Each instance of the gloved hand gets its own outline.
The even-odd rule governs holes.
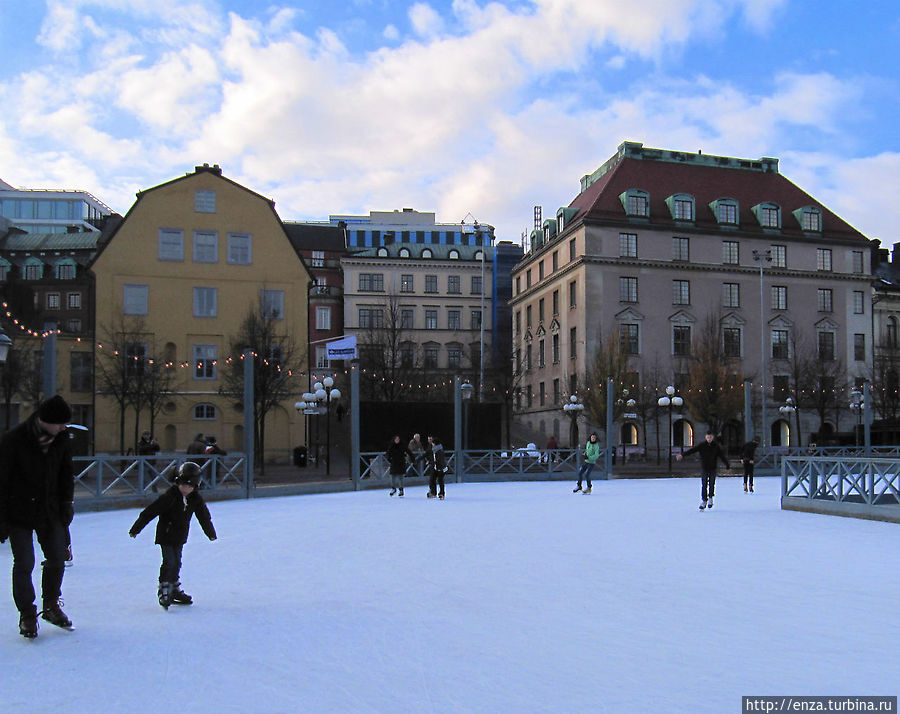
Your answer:
[[[137,534],[136,532],[130,531],[129,532],[129,536],[132,538],[136,538]]]
[[[67,527],[72,523],[74,516],[74,508],[72,502],[63,502],[60,507],[60,514],[63,525]]]

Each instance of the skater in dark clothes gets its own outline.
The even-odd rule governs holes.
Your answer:
[[[410,462],[414,462],[414,456],[407,446],[403,445],[399,435],[395,435],[385,455],[390,465],[390,469],[392,488],[389,495],[394,496],[397,492],[399,487],[399,496],[404,497],[404,491],[403,478],[407,468],[407,458]]]
[[[754,490],[753,480],[755,457],[755,451],[759,443],[757,438],[754,438],[742,445],[741,456],[743,467],[743,482],[744,492],[748,492],[752,493]]]
[[[426,453],[427,462],[430,470],[429,490],[427,494],[428,499],[436,496],[442,500],[445,498],[445,475],[447,467],[445,455],[442,443],[439,439],[433,436],[428,436],[429,449]],[[439,486],[439,491],[435,491]]]
[[[73,503],[74,481],[72,457],[67,424],[71,419],[71,408],[59,394],[44,401],[28,419],[6,433],[0,442],[0,544],[9,539],[12,553],[12,594],[19,613],[19,633],[29,639],[38,635],[38,616],[58,627],[71,628],[72,623],[61,609],[61,592],[67,548],[65,535],[74,515]],[[32,575],[35,564],[34,541],[36,535],[45,559],[42,565],[41,590],[43,610],[37,613]]]
[[[210,541],[216,540],[217,536],[206,504],[198,490],[201,480],[201,469],[196,463],[188,461],[182,464],[175,478],[175,484],[141,512],[129,531],[129,535],[133,538],[154,518],[158,517],[155,542],[161,547],[162,563],[159,574],[158,597],[160,605],[167,609],[171,603],[186,605],[192,604],[192,598],[181,589],[180,574],[183,547],[187,540],[191,518],[195,513],[198,521]]]
[[[700,510],[713,507],[713,500],[715,493],[716,470],[717,460],[721,460],[727,469],[730,465],[722,448],[715,440],[712,432],[708,431],[705,437],[705,441],[689,449],[682,454],[676,454],[676,460],[681,461],[683,457],[695,453],[699,453],[701,462],[701,481],[702,481]]]

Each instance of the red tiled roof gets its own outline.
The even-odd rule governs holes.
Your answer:
[[[731,167],[639,159],[624,157],[611,169],[576,197],[569,206],[579,210],[568,225],[583,220],[622,222],[626,217],[619,195],[630,189],[640,189],[649,193],[650,225],[657,227],[671,226],[673,231],[686,224],[673,219],[665,200],[672,195],[680,193],[692,195],[695,200],[696,219],[692,225],[698,229],[721,230],[709,205],[717,199],[730,198],[739,203],[739,231],[763,234],[763,230],[750,208],[758,204],[769,202],[780,205],[782,217],[781,234],[799,238],[805,235],[792,212],[802,207],[815,206],[822,210],[822,237],[827,238],[867,241],[865,236],[822,204],[779,173]]]

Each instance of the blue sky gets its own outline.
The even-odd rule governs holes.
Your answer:
[[[499,239],[516,240],[531,227],[534,204],[550,215],[575,197],[581,177],[599,167],[625,139],[653,147],[751,158],[778,156],[782,173],[869,236],[889,244],[900,240],[900,129],[900,2],[881,0],[858,4],[827,0],[515,0],[488,3],[475,0],[408,3],[383,0],[316,1],[280,4],[233,0],[0,0],[3,72],[0,81],[0,178],[17,187],[83,188],[124,214],[137,192],[181,175],[200,163],[218,163],[228,177],[274,199],[282,219],[324,219],[330,214],[409,208],[436,212],[439,221],[456,222],[469,213],[496,226]]]

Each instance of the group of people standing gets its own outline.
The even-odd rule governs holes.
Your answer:
[[[405,446],[399,435],[395,435],[385,453],[389,466],[392,488],[389,495],[404,497],[404,478],[410,466],[418,474],[420,468],[429,474],[429,485],[428,498],[445,499],[445,476],[447,469],[446,457],[441,440],[433,435],[427,436],[427,446],[423,445],[420,434],[416,433]]]

